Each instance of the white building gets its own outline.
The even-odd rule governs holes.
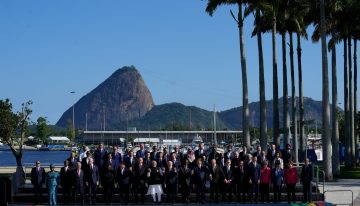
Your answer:
[[[69,143],[70,141],[71,140],[66,137],[62,136],[49,136],[48,139],[49,143]]]

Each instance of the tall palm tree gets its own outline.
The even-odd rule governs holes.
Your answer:
[[[326,36],[326,32],[325,25],[326,27],[325,9],[325,5],[324,0],[320,0],[320,26],[321,36],[322,58],[322,132],[323,154],[323,164],[326,178],[331,181],[333,177],[332,172],[332,163],[331,158],[332,150],[330,136],[330,118],[329,97],[329,93],[328,72],[327,53]]]
[[[245,145],[250,146],[249,123],[249,118],[248,95],[247,72],[246,65],[245,50],[244,43],[245,45],[244,38],[244,31],[243,26],[244,20],[243,9],[242,7],[245,2],[241,0],[208,0],[208,3],[206,8],[206,12],[211,16],[212,16],[214,12],[219,6],[227,4],[236,4],[238,7],[238,11],[237,20],[235,17],[233,13],[231,11],[231,14],[234,18],[237,23],[239,29],[240,51],[241,66],[242,74],[243,105],[243,116],[242,118],[243,122],[243,126],[242,126],[244,138]]]

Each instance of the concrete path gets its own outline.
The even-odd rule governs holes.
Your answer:
[[[360,206],[360,179],[339,179],[333,182],[326,182],[325,185],[325,201],[333,204],[350,205],[351,201],[351,195],[352,195],[350,191],[354,192],[353,193],[354,206]],[[320,193],[321,192],[323,192],[323,187],[322,182],[319,186]],[[351,190],[349,191],[335,191],[337,190]]]

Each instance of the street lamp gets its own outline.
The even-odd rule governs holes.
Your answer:
[[[74,115],[74,111],[75,101],[72,106],[72,132],[73,140],[75,137],[75,126]],[[74,94],[75,94],[75,91],[72,91],[69,93]]]

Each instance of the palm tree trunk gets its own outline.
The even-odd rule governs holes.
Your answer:
[[[249,118],[248,97],[248,93],[247,76],[246,61],[245,54],[244,41],[243,20],[242,5],[241,3],[237,5],[239,5],[238,19],[239,25],[238,23],[239,28],[240,46],[241,65],[242,73],[242,77],[243,97],[243,126],[243,131],[245,146],[250,147],[249,123]]]
[[[346,167],[350,167],[351,165],[351,144],[349,136],[349,99],[348,94],[349,96],[348,89],[348,82],[347,55],[348,55],[347,50],[347,38],[344,38],[344,47],[343,45],[344,51],[344,100],[345,120],[345,163]]]
[[[279,129],[279,109],[278,90],[278,80],[277,65],[277,61],[276,42],[276,15],[274,15],[272,21],[272,40],[273,60],[273,134],[274,142],[278,148],[280,146]]]
[[[330,119],[329,96],[329,87],[328,72],[327,51],[326,38],[325,27],[326,23],[325,16],[325,9],[324,0],[320,0],[320,23],[322,54],[322,133],[323,155],[323,164],[325,173],[325,177],[329,180],[333,180],[332,169],[332,163],[331,158],[332,152],[330,131]]]
[[[333,151],[334,151],[332,155],[333,175],[336,176],[340,175],[340,169],[339,148],[339,138],[338,119],[337,98],[337,77],[336,56],[336,49],[335,45],[331,48],[332,60],[332,143]]]
[[[301,34],[297,33],[297,45],[298,65],[298,75],[299,83],[298,81],[299,93],[299,106],[300,120],[299,118],[300,124],[300,153],[301,161],[303,161],[305,157],[305,145],[306,147],[305,138],[304,119],[304,106],[303,97],[302,78],[302,72],[301,53],[302,49],[301,48],[301,40],[300,35]]]
[[[358,111],[357,86],[357,39],[355,36],[354,41],[354,133],[355,145],[356,149],[358,144],[359,144],[358,133]],[[359,156],[359,151],[357,148],[355,152],[355,157],[360,157]],[[356,159],[356,164],[358,164],[359,159],[357,158]]]
[[[292,112],[293,132],[293,147],[295,154],[295,161],[298,166],[298,145],[297,126],[297,117],[296,100],[295,81],[294,63],[294,59],[293,54],[294,54],[293,47],[293,33],[291,32],[289,33],[290,37],[290,57],[291,77],[291,82],[292,102]]]
[[[348,40],[348,56],[349,74],[349,134],[351,149],[351,162],[352,166],[354,166],[355,158],[355,154],[354,135],[354,115],[353,110],[354,112],[353,105],[353,88],[352,66],[352,62],[351,57],[352,59],[351,48],[351,37],[349,37]]]
[[[259,80],[260,100],[260,145],[264,150],[267,146],[267,130],[266,113],[266,109],[265,88],[264,67],[263,55],[262,42],[262,36],[260,28],[258,24],[257,29],[257,41],[258,45],[259,61]],[[257,21],[258,23],[260,16],[260,10],[258,9],[256,11],[256,15]]]
[[[286,49],[286,34],[284,31],[282,34],[282,50],[283,70],[283,121],[284,145],[289,144],[290,142],[290,128],[288,102],[288,89],[287,78],[287,74]]]

